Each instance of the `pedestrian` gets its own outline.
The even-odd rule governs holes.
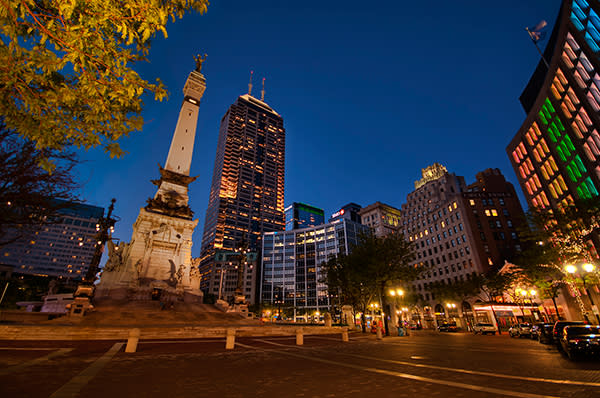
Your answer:
[[[401,323],[399,323],[397,324],[398,336],[403,337],[404,335],[404,329]]]

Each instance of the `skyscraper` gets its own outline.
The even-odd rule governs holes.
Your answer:
[[[571,203],[575,200],[598,196],[600,189],[600,59],[597,54],[600,49],[600,4],[586,0],[565,0],[544,53],[544,59],[540,62],[520,98],[521,103],[528,116],[508,146],[507,151],[527,200],[532,207],[553,208]]]
[[[60,222],[48,224],[17,241],[2,247],[0,263],[13,266],[13,273],[42,275],[80,280],[85,276],[95,251],[97,236],[96,225],[104,213],[104,208],[78,203],[74,203],[68,207],[59,210]]]
[[[253,250],[258,249],[261,236],[264,232],[284,231],[284,187],[285,133],[282,117],[266,103],[253,97],[249,93],[241,96],[230,107],[221,120],[217,150],[202,242],[202,253],[203,257],[217,249],[233,249],[243,243]]]
[[[286,230],[290,230],[311,227],[324,224],[324,210],[319,208],[302,203],[293,202],[292,204],[285,208],[285,214]]]

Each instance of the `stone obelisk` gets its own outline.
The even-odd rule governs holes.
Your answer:
[[[183,89],[184,98],[164,168],[159,165],[160,179],[152,181],[158,188],[153,198],[148,199],[146,207],[142,208],[134,225],[131,243],[121,243],[118,247],[108,241],[109,258],[105,266],[95,295],[97,299],[107,298],[118,299],[202,302],[202,293],[199,288],[200,276],[197,268],[192,268],[191,259],[192,233],[199,220],[193,220],[193,213],[189,206],[188,185],[197,178],[189,176],[200,101],[206,88],[205,79],[201,71],[202,64],[205,59],[198,56],[196,60],[196,69],[190,73]]]

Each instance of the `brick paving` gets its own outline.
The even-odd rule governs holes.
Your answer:
[[[524,339],[511,339],[506,336],[475,336],[467,334],[416,333],[405,338],[389,337],[379,342],[373,335],[352,334],[350,343],[342,343],[339,335],[323,336],[306,336],[302,347],[295,346],[295,337],[238,338],[235,350],[224,350],[224,339],[203,339],[187,341],[141,341],[135,354],[127,354],[120,350],[75,396],[90,398],[131,396],[136,397],[315,397],[413,397],[417,395],[465,397],[496,397],[504,395],[582,397],[600,396],[600,359],[570,362],[552,347]],[[48,397],[93,364],[109,350],[115,342],[107,341],[52,342],[0,341],[0,370],[46,356],[53,350],[72,348],[68,353],[0,376],[0,397]],[[567,384],[536,380],[522,380],[523,377],[598,383],[594,385]],[[468,373],[472,371],[507,375],[503,378]],[[451,369],[463,369],[462,373]]]

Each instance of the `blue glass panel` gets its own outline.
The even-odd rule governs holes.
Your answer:
[[[592,9],[591,11],[590,9],[590,15],[589,20],[592,22],[596,29],[600,29],[600,18],[596,12]]]
[[[590,35],[589,33],[586,33],[585,36],[586,41],[593,51],[596,52],[600,51],[600,46],[598,46],[598,45]]]
[[[581,22],[585,21],[586,17],[587,17],[586,15],[579,6],[575,3],[573,3],[573,8],[572,10]]]
[[[572,12],[571,15],[571,20],[575,26],[579,31],[583,31],[585,28],[581,22],[579,20],[576,15]]]
[[[575,6],[575,3],[579,5],[579,7],[583,9],[583,10],[587,10],[589,7],[589,3],[585,0],[575,0],[574,3]]]
[[[587,30],[589,33],[598,44],[600,41],[600,35],[597,30],[589,21],[587,25]]]

